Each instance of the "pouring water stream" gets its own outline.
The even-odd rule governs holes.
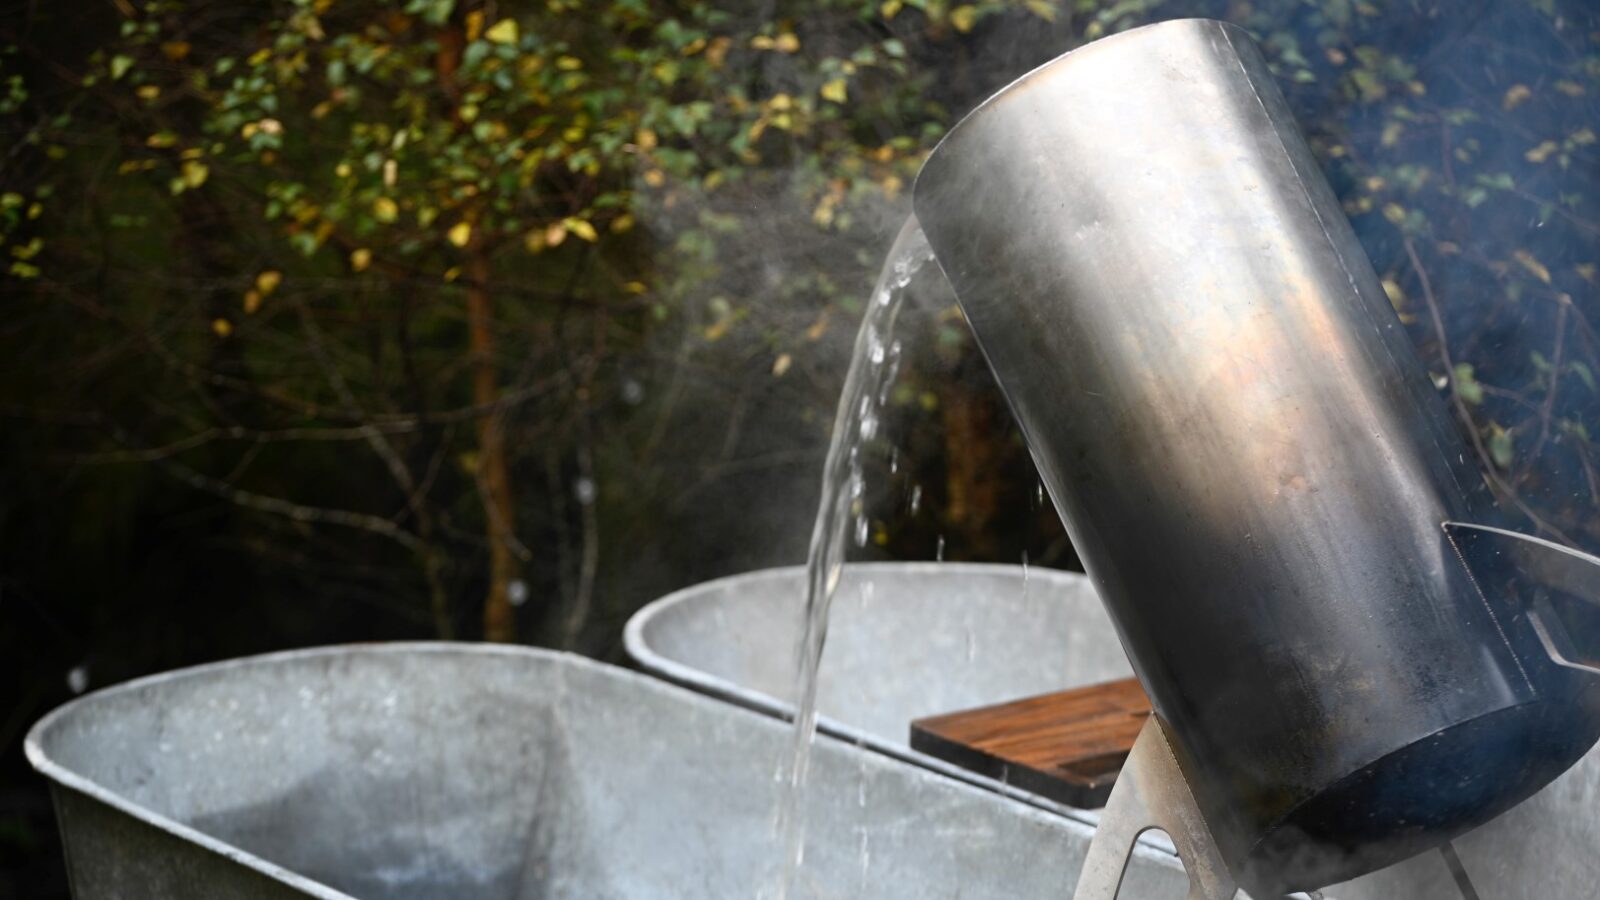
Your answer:
[[[818,670],[826,638],[828,613],[845,564],[846,536],[855,533],[857,544],[864,543],[868,521],[861,506],[864,493],[862,449],[878,432],[882,407],[898,370],[899,346],[894,339],[894,328],[907,288],[918,271],[934,258],[916,218],[910,217],[901,229],[886,258],[865,311],[839,401],[823,475],[821,496],[808,552],[803,630],[797,649],[796,691],[797,711],[792,748],[784,774],[785,785],[778,816],[785,856],[776,900],[786,900],[804,856],[804,794],[817,718]]]

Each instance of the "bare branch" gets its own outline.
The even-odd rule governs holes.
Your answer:
[[[1520,511],[1538,528],[1569,544],[1575,543],[1559,529],[1547,522],[1522,499],[1519,494],[1496,473],[1493,461],[1485,448],[1469,409],[1459,391],[1447,336],[1437,300],[1429,277],[1419,258],[1413,240],[1408,236],[1403,238],[1403,244],[1412,267],[1417,274],[1440,348],[1441,359],[1446,368],[1453,406],[1464,424],[1480,462],[1484,477],[1497,492]]]
[[[416,536],[401,528],[391,521],[375,515],[351,511],[310,506],[241,489],[221,480],[203,474],[171,460],[161,461],[162,468],[184,483],[240,506],[285,517],[298,522],[331,524],[363,530],[385,537],[414,552],[419,550],[421,543]]]

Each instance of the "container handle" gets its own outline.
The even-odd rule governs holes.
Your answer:
[[[1446,521],[1443,528],[1480,587],[1512,588],[1524,583],[1534,589],[1526,601],[1525,612],[1543,648],[1558,665],[1600,675],[1600,558],[1547,540],[1489,526]]]

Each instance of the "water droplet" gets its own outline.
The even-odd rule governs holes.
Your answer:
[[[66,683],[70,691],[74,694],[81,694],[89,687],[89,670],[87,664],[80,664],[70,669],[66,675]]]
[[[512,579],[507,586],[507,600],[514,607],[521,607],[526,603],[529,593],[527,582],[521,579]]]

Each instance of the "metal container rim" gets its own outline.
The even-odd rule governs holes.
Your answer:
[[[1093,49],[1107,49],[1114,45],[1129,42],[1138,37],[1150,37],[1152,32],[1212,28],[1220,31],[1231,40],[1235,34],[1248,38],[1248,32],[1233,23],[1205,17],[1181,17],[1144,25],[1094,40],[1069,50],[1027,71],[990,95],[956,122],[936,144],[926,158],[913,183],[912,194],[914,209],[924,175],[932,160],[961,133],[975,127],[978,119],[1023,89],[1027,83]]]

